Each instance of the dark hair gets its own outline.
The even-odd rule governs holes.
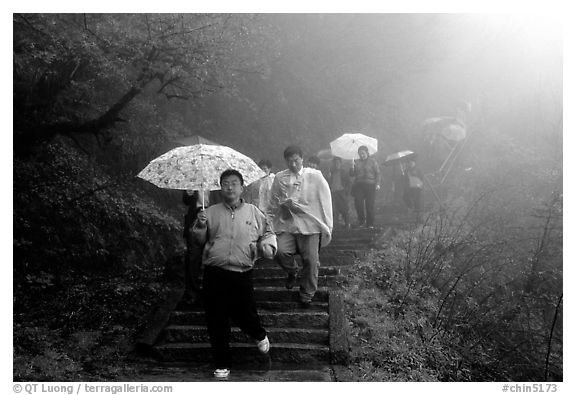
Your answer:
[[[301,148],[297,146],[288,146],[284,151],[284,155],[283,153],[284,159],[286,159],[295,154],[299,155],[302,159],[303,157],[303,153]]]
[[[258,166],[260,167],[265,166],[269,168],[272,168],[272,165],[270,161],[265,159],[258,161]]]
[[[316,156],[311,156],[310,158],[309,156],[308,162],[310,163],[314,163],[318,165],[320,162],[319,158]]]
[[[333,163],[338,162],[342,163],[342,158],[338,156],[333,156],[332,161]]]
[[[365,151],[367,155],[368,153],[369,155],[369,151],[367,146],[363,145],[358,148],[358,152],[361,151]]]
[[[241,173],[238,171],[234,169],[228,169],[221,173],[220,178],[220,184],[222,184],[222,180],[227,177],[232,176],[236,176],[240,179],[241,185],[245,184]]]

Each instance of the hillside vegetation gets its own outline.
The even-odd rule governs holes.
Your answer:
[[[178,274],[182,251],[181,222],[168,214],[131,181],[112,178],[73,147],[58,141],[40,150],[34,160],[14,162],[15,185],[14,202],[14,379],[30,381],[104,380],[115,375],[132,347],[133,337],[142,327],[153,306],[160,301],[167,290],[179,284]]]

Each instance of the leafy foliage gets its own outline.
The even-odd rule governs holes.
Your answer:
[[[119,361],[127,356],[131,339],[144,323],[144,318],[171,285],[165,281],[166,263],[179,258],[183,250],[180,221],[171,217],[141,193],[133,182],[114,179],[102,172],[83,155],[62,141],[57,140],[41,150],[33,161],[15,161],[14,220],[14,378],[22,380],[101,380],[119,373]]]
[[[225,14],[101,14],[15,14],[14,18],[15,140],[17,152],[27,149],[31,144],[50,139],[56,134],[72,135],[90,133],[109,142],[113,136],[112,131],[118,121],[126,120],[124,110],[137,96],[144,95],[155,104],[158,115],[166,114],[162,100],[153,97],[159,95],[165,100],[178,99],[194,101],[218,90],[234,88],[235,73],[239,71],[259,71],[265,63],[261,55],[267,48],[264,34],[265,26],[259,23],[257,17],[246,14],[229,15]],[[141,108],[137,113],[146,113]]]

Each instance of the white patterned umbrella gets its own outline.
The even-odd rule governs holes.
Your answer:
[[[183,190],[216,190],[220,189],[219,179],[221,174],[224,170],[231,169],[237,170],[242,174],[245,186],[266,175],[252,159],[226,146],[198,144],[189,146],[178,147],[171,150],[150,162],[137,176],[161,188]]]
[[[347,159],[351,160],[359,158],[357,150],[361,146],[367,146],[370,156],[378,151],[378,143],[377,139],[365,135],[361,133],[346,133],[341,136],[330,143],[331,151],[332,155],[341,157],[343,159]]]

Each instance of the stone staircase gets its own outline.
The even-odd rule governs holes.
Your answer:
[[[329,246],[321,250],[320,259],[322,266],[319,271],[319,288],[309,309],[303,309],[299,307],[297,287],[288,291],[284,286],[286,275],[278,265],[269,260],[260,261],[254,269],[255,295],[260,316],[271,343],[271,348],[267,357],[259,354],[254,341],[233,326],[231,337],[232,358],[236,365],[231,367],[235,371],[251,372],[254,381],[260,381],[257,375],[266,372],[269,380],[271,371],[282,371],[281,377],[300,378],[306,382],[311,376],[313,381],[328,381],[332,379],[329,368],[331,364],[346,364],[348,360],[348,344],[342,298],[337,286],[342,279],[340,269],[345,265],[351,265],[371,244],[379,230],[353,229],[351,231],[335,230],[333,240]],[[210,345],[202,306],[185,307],[177,300],[172,300],[172,306],[166,307],[164,315],[156,316],[155,335],[147,337],[156,357],[169,364],[205,364],[211,360]],[[246,377],[235,375],[237,379]],[[302,372],[295,375],[289,373]]]

